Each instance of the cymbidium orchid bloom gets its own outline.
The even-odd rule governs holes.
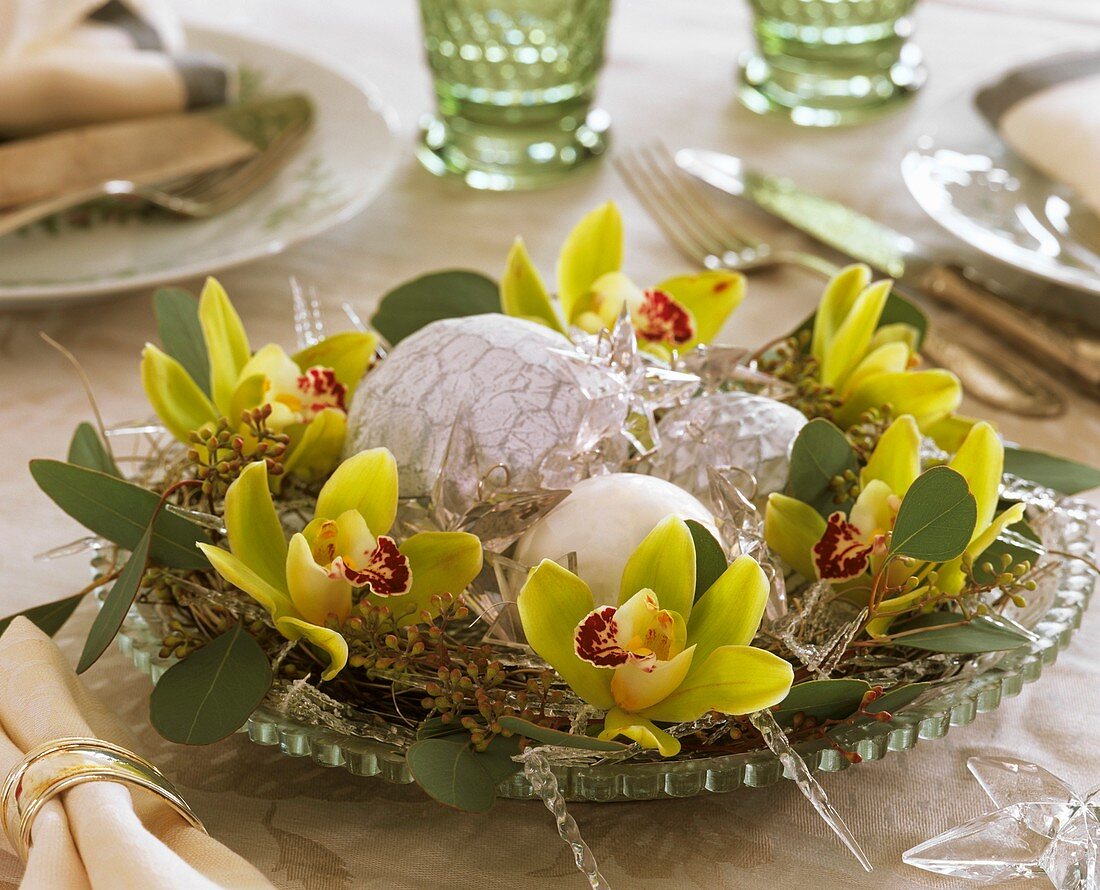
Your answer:
[[[871,271],[867,266],[856,264],[843,269],[828,283],[817,311],[810,348],[818,364],[819,382],[833,389],[841,404],[834,414],[835,423],[845,429],[858,422],[861,414],[871,408],[889,405],[894,415],[911,414],[925,433],[953,412],[961,402],[961,386],[954,374],[942,369],[912,370],[919,359],[916,349],[916,330],[907,324],[879,325],[892,285],[890,279],[871,283]]]
[[[791,665],[774,654],[751,646],[768,598],[769,584],[760,566],[750,557],[738,557],[701,597],[695,602],[695,549],[690,530],[682,519],[669,515],[643,541],[624,566],[618,606],[594,607],[593,595],[583,580],[549,559],[532,569],[517,600],[522,626],[532,648],[553,667],[582,699],[606,712],[601,738],[627,737],[668,757],[679,752],[679,741],[653,722],[676,723],[695,720],[711,710],[735,716],[770,707],[785,699],[794,677]]]
[[[378,339],[370,333],[344,332],[325,339],[291,357],[277,344],[268,344],[252,354],[244,327],[223,288],[212,278],[206,282],[199,301],[199,319],[209,360],[210,392],[206,392],[177,361],[150,343],[143,352],[141,374],[146,395],[161,421],[177,439],[188,444],[190,433],[224,418],[237,425],[244,411],[270,405],[267,429],[291,437],[283,462],[285,471],[311,481],[329,474],[338,461],[346,432],[346,411],[351,395],[373,359]]]
[[[650,289],[639,288],[621,270],[623,259],[623,233],[620,212],[611,201],[588,213],[569,234],[558,258],[557,271],[559,312],[519,238],[509,254],[500,287],[503,312],[541,323],[563,333],[572,325],[590,333],[612,327],[626,307],[640,344],[665,357],[674,349],[682,352],[715,338],[725,321],[745,297],[744,275],[725,270],[673,277]]]
[[[206,544],[199,545],[217,572],[227,581],[249,594],[270,613],[277,630],[292,641],[303,637],[327,654],[329,662],[322,679],[331,679],[347,664],[348,646],[338,629],[362,599],[387,606],[398,626],[420,621],[422,611],[434,611],[432,598],[445,592],[460,594],[482,568],[482,551],[478,537],[460,532],[420,532],[399,544],[388,535],[396,515],[398,487],[397,465],[390,451],[380,448],[361,452],[339,465],[318,494],[314,519],[287,541],[268,487],[266,466],[262,461],[248,465],[229,487],[225,500],[225,518],[230,550]]]
[[[811,506],[784,494],[771,494],[766,508],[765,535],[769,547],[804,577],[842,584],[878,572],[889,552],[890,536],[904,496],[921,471],[921,434],[915,418],[905,414],[893,422],[880,439],[860,476],[861,491],[847,515],[837,510],[825,519]],[[1003,444],[989,423],[979,422],[973,426],[947,465],[962,475],[977,503],[977,518],[971,540],[962,557],[935,566],[935,589],[950,594],[959,593],[965,582],[962,559],[976,560],[997,538],[1007,526],[1022,519],[1024,506],[1017,503],[995,516],[1004,459]],[[876,611],[882,614],[868,623],[871,634],[885,633],[894,615],[929,597],[931,586],[924,582],[934,566],[894,558],[886,571],[886,584],[896,587],[913,575],[922,581],[917,588],[882,602]],[[870,578],[863,592],[870,589]]]

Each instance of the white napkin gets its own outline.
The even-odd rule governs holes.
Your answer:
[[[33,826],[31,852],[21,887],[27,890],[139,890],[157,887],[203,890],[273,888],[258,871],[220,843],[191,826],[157,797],[137,791],[132,799],[127,787],[118,783],[95,782],[77,786],[49,802],[38,815]],[[16,618],[0,639],[0,780],[32,748],[59,737],[94,736],[135,750],[135,741],[110,709],[86,690],[53,642],[25,618]]]
[[[1071,187],[1096,214],[1100,216],[1100,52],[1088,52],[1061,55],[1015,69],[999,81],[982,90],[975,99],[978,108],[1015,152],[1046,175]]]
[[[0,0],[0,137],[24,136],[56,129],[200,107],[226,101],[234,86],[234,79],[223,61],[205,54],[185,53],[182,27],[161,0]]]

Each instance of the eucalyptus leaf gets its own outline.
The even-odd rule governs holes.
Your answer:
[[[51,637],[63,626],[83,599],[86,594],[81,593],[56,601],[33,607],[16,614],[0,619],[0,635],[4,632],[16,617],[25,617],[41,630]]]
[[[785,700],[780,704],[775,716],[778,723],[789,725],[796,713],[802,713],[819,721],[830,719],[844,719],[858,711],[864,695],[872,687],[866,681],[847,678],[807,681],[793,686]]]
[[[931,683],[921,682],[898,687],[887,692],[880,698],[868,706],[866,710],[870,713],[876,714],[884,711],[893,714],[915,700],[931,687]]]
[[[207,396],[211,396],[210,362],[198,315],[198,300],[190,293],[180,288],[161,288],[156,291],[153,298],[154,309],[160,341],[165,352],[180,363],[199,387]]]
[[[127,550],[134,550],[150,523],[160,499],[154,492],[96,470],[54,460],[32,460],[29,469],[38,486],[65,512],[88,529]],[[151,543],[150,560],[157,565],[179,568],[198,569],[209,568],[209,563],[196,546],[196,542],[209,542],[207,532],[200,526],[181,516],[162,510],[157,515]]]
[[[857,472],[859,468],[857,455],[843,432],[828,420],[818,418],[811,421],[802,428],[792,445],[787,493],[798,500],[811,505],[821,515],[826,518],[835,510],[844,510],[850,499],[837,504],[831,482],[834,477],[843,475],[846,471]]]
[[[200,649],[173,665],[160,679],[153,691],[150,702],[150,720],[161,736],[178,743],[197,745],[209,744],[224,738],[238,730],[261,702],[271,686],[272,672],[267,655],[241,623],[237,623]]]
[[[520,769],[519,764],[511,760],[511,756],[518,751],[518,740],[496,737],[485,753],[474,753],[469,736],[464,734],[421,739],[412,745],[406,755],[408,766],[415,780],[426,793],[439,802],[464,811],[482,813],[489,811],[495,799],[497,786]]]
[[[696,579],[694,599],[698,600],[728,568],[728,562],[721,546],[708,529],[696,520],[689,519],[685,521],[693,539],[696,556]]]
[[[628,746],[615,741],[605,740],[590,736],[569,733],[545,727],[514,716],[505,716],[500,718],[501,726],[516,734],[544,744],[595,751],[612,752],[620,751]]]
[[[947,466],[936,466],[922,473],[912,484],[906,493],[899,510],[891,538],[890,553],[926,561],[945,562],[959,556],[970,542],[977,519],[977,507],[964,476]]]
[[[113,457],[95,428],[90,423],[82,422],[77,426],[71,439],[68,454],[68,462],[113,476],[121,478],[121,473]]]
[[[370,323],[393,345],[432,322],[442,319],[500,312],[500,291],[497,283],[481,273],[461,270],[451,270],[427,274],[401,285],[387,293],[382,299]]]
[[[891,629],[894,635],[905,634],[893,640],[893,644],[939,653],[973,654],[1008,650],[1030,645],[1031,640],[1020,632],[987,617],[977,617],[967,621],[963,615],[949,612],[933,612]]]
[[[1100,470],[1084,463],[1042,452],[1010,446],[1005,448],[1004,471],[1042,486],[1051,488],[1063,494],[1077,494],[1100,486]]]
[[[105,598],[92,623],[77,668],[77,673],[81,673],[88,669],[103,653],[117,634],[139,590],[149,556],[152,529],[151,525],[139,540]]]

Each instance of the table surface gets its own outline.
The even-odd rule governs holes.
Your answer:
[[[1089,654],[1100,649],[1100,621],[1090,617],[1075,642],[1037,686],[940,742],[822,779],[829,794],[869,853],[877,871],[864,875],[792,785],[691,799],[571,808],[612,885],[655,888],[785,886],[811,874],[819,887],[935,887],[948,885],[901,864],[902,850],[982,811],[984,797],[964,769],[973,753],[1008,752],[1040,762],[1082,787],[1093,784],[1100,743],[1080,707],[1093,698],[1098,674]],[[401,116],[405,158],[387,192],[361,216],[322,238],[221,276],[256,342],[292,340],[289,275],[316,287],[334,322],[345,299],[365,317],[384,290],[427,269],[459,266],[499,273],[512,238],[521,232],[537,262],[548,270],[566,230],[584,211],[608,197],[618,200],[626,218],[628,267],[638,280],[654,280],[686,267],[605,163],[548,192],[486,195],[429,176],[411,157],[416,117],[429,101],[429,82],[421,61],[414,5],[325,0],[324,8],[285,0],[189,0],[185,12],[197,22],[236,29],[320,56],[372,80]],[[599,95],[620,146],[649,139],[729,150],[930,241],[947,243],[909,198],[900,181],[897,163],[941,102],[1017,61],[1100,40],[1096,5],[1082,0],[954,0],[920,5],[917,32],[931,71],[930,82],[910,106],[891,117],[847,131],[803,131],[745,112],[733,97],[734,59],[749,42],[747,10],[734,0],[619,0]],[[175,781],[214,834],[265,871],[277,886],[310,890],[359,887],[583,887],[546,811],[537,803],[503,802],[487,817],[463,815],[428,802],[414,787],[397,787],[283,757],[238,736],[203,750],[171,746],[157,738],[145,721],[149,684],[112,649],[87,675],[91,684],[121,706],[155,760]],[[83,585],[87,570],[81,558],[42,564],[32,555],[80,536],[80,530],[36,490],[24,468],[34,456],[63,457],[71,427],[90,415],[80,387],[63,360],[37,337],[42,330],[72,350],[86,369],[108,423],[145,415],[136,369],[141,345],[155,336],[147,293],[64,309],[0,316],[5,468],[1,478],[0,614],[61,597]],[[812,308],[819,286],[796,271],[754,276],[748,299],[727,328],[725,341],[752,345],[783,332]],[[1084,459],[1099,460],[1100,409],[1073,395],[1069,414],[1051,421],[1027,421],[968,406],[995,420],[1010,439]],[[60,637],[74,656],[91,616],[85,607]],[[15,887],[20,870],[12,857],[0,854],[0,887]],[[782,244],[799,243],[753,216],[750,223]]]

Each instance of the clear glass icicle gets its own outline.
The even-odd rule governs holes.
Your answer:
[[[873,867],[856,839],[840,815],[830,803],[823,787],[817,782],[805,761],[794,750],[782,729],[775,720],[772,711],[757,711],[750,715],[750,720],[760,732],[768,748],[775,754],[799,789],[826,823],[867,872],[871,872]]]
[[[561,792],[548,760],[535,746],[525,750],[521,756],[524,774],[536,794],[555,818],[558,834],[571,849],[576,867],[586,878],[592,890],[610,890],[610,886],[601,873],[593,853],[583,839],[576,822],[568,812],[565,799]]]

